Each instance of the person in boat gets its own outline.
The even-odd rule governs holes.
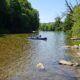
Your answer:
[[[41,38],[41,35],[38,36]]]
[[[41,38],[41,35],[40,35],[35,38]]]

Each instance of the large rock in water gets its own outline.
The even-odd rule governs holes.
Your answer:
[[[60,60],[59,63],[59,64],[72,66],[74,65],[72,62],[64,60]]]
[[[59,64],[64,65],[73,66],[78,67],[76,66],[80,66],[80,64],[78,63],[73,63],[69,61],[63,60],[61,60],[60,59]]]
[[[41,70],[45,70],[45,68],[43,64],[42,63],[38,63],[36,66],[37,68]]]

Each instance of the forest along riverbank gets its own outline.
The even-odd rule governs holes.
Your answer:
[[[79,80],[79,76],[80,76],[79,72],[80,68],[78,67],[71,66],[65,65],[60,65],[59,62],[62,59],[68,61],[73,61],[74,63],[75,59],[77,62],[77,57],[73,51],[72,50],[68,48],[67,48],[62,47],[69,43],[69,42],[67,43],[65,34],[63,33],[65,32],[44,32],[40,31],[39,33],[35,33],[26,35],[27,34],[23,34],[17,35],[19,34],[12,35],[8,35],[0,37],[0,69],[0,79],[3,80],[27,80],[25,79],[32,80],[77,80],[75,79]],[[34,37],[39,35],[41,35],[43,37],[47,37],[47,39],[46,41],[40,40],[31,40],[26,38],[32,36]],[[43,63],[42,64],[45,69],[46,70],[40,70],[35,66],[39,64],[39,63]]]

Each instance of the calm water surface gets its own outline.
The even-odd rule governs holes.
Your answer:
[[[74,69],[69,66],[65,66],[61,65],[58,64],[58,61],[62,59],[68,60],[72,60],[71,53],[69,50],[64,48],[63,46],[67,45],[66,44],[66,42],[65,37],[66,37],[63,32],[40,32],[37,34],[32,34],[29,36],[35,36],[42,35],[42,37],[47,37],[47,40],[46,41],[40,40],[28,40],[29,44],[27,45],[30,47],[26,47],[26,50],[22,52],[24,52],[24,55],[23,55],[15,61],[14,62],[13,61],[11,65],[6,67],[6,71],[3,70],[2,73],[4,72],[5,74],[0,75],[2,76],[7,75],[6,76],[5,78],[2,77],[1,80],[3,79],[6,80],[77,80],[76,78]],[[45,70],[41,71],[40,70],[36,68],[36,64],[38,64],[39,63],[43,63],[45,67]]]

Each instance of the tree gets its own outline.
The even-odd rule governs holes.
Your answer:
[[[63,25],[63,31],[66,31],[64,32],[71,30],[73,25],[73,23],[72,16],[68,14],[65,19]]]
[[[69,12],[72,13],[73,12],[73,8],[71,3],[69,4],[67,0],[65,0],[66,4],[67,7]]]
[[[73,7],[71,3],[70,3],[66,0],[65,0],[67,8],[68,8],[66,15],[66,17],[63,23],[63,31],[65,31],[66,32],[71,30],[73,25],[72,15],[73,13]]]
[[[62,22],[60,17],[56,17],[55,20],[54,24],[53,27],[54,25],[54,30],[57,31],[63,30],[62,29],[61,25],[62,27]]]
[[[9,31],[12,32],[19,32],[20,30],[20,26],[21,28],[20,24],[20,20],[21,12],[21,8],[20,4],[18,0],[10,0],[10,6],[9,11],[10,9],[9,13],[10,19],[10,25],[8,27]]]
[[[37,10],[33,9],[31,5],[28,1],[29,0],[1,0],[0,3],[0,28],[1,26],[0,30],[1,28],[0,33],[1,31],[5,33],[7,33],[4,31],[8,31],[8,33],[17,33],[28,32],[32,32],[34,30],[38,30],[39,24],[39,14]]]
[[[0,33],[3,33],[4,31],[7,32],[7,28],[5,26],[7,23],[7,18],[6,20],[7,16],[7,4],[5,0],[0,0]]]
[[[72,36],[75,36],[80,37],[80,5],[76,5],[73,10],[73,18],[72,19],[74,20],[74,24],[72,28]]]

